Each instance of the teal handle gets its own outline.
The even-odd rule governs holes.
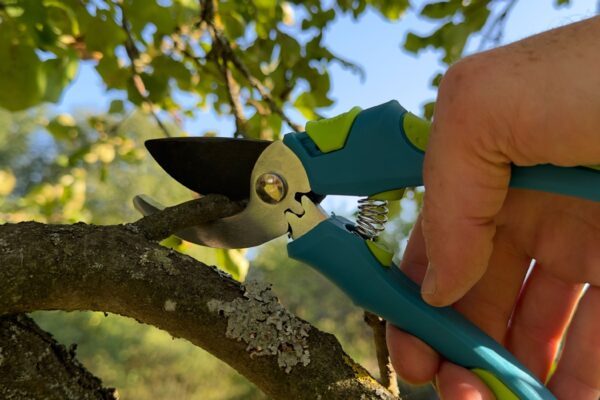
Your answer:
[[[450,361],[471,369],[475,368],[489,372],[511,391],[494,391],[499,400],[517,399],[538,400],[556,399],[541,383],[502,346],[453,309],[431,307],[422,300],[418,286],[409,279],[395,266],[385,267],[370,252],[364,240],[351,231],[352,223],[344,218],[333,216],[302,236],[288,244],[288,255],[318,270],[339,287],[359,306],[376,314],[404,330],[422,339]]]
[[[338,123],[326,123],[322,131],[326,136],[328,128],[336,138],[334,145],[320,145],[317,135],[310,136],[304,132],[287,134],[284,138],[284,142],[301,160],[307,172],[313,191],[319,194],[362,195],[368,196],[408,187],[419,186],[423,184],[422,172],[424,153],[429,132],[428,124],[409,113],[395,100],[350,115],[353,119],[349,124],[345,117]],[[510,186],[573,196],[600,202],[600,171],[585,167],[576,167],[568,168],[549,165],[540,165],[532,167],[513,167]],[[336,129],[346,130],[341,136]]]

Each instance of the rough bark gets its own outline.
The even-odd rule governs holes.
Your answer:
[[[116,313],[161,328],[176,337],[184,338],[210,352],[236,369],[274,399],[391,399],[396,398],[373,379],[366,371],[347,356],[334,336],[320,331],[284,310],[267,286],[256,284],[242,286],[215,267],[209,267],[187,256],[162,247],[155,241],[161,236],[145,218],[134,224],[110,226],[96,226],[80,223],[72,225],[47,225],[31,222],[0,225],[0,315],[45,310],[92,310]],[[212,203],[224,203],[222,198],[208,196],[200,200],[208,210]],[[20,371],[11,368],[10,374],[16,376]],[[218,213],[221,207],[213,207],[213,212]]]
[[[75,358],[75,347],[68,349],[58,343],[47,333],[42,330],[27,316],[21,314],[0,317],[0,398],[8,400],[27,399],[68,400],[117,400],[118,397],[114,389],[102,387],[101,381],[89,373]]]

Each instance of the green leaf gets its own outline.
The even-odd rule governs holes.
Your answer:
[[[112,100],[110,104],[109,110],[108,112],[112,114],[119,114],[123,112],[124,110],[124,104],[123,100],[117,100]]]
[[[246,126],[246,136],[254,139],[273,140],[278,139],[282,128],[282,121],[280,116],[276,114],[262,115],[258,113],[254,113],[251,118],[248,119]]]
[[[331,8],[327,10],[320,10],[316,12],[312,13],[310,19],[303,20],[302,25],[302,29],[306,30],[314,27],[321,30],[327,26],[335,17],[335,9]]]
[[[329,106],[334,103],[328,98],[316,97],[313,93],[309,92],[304,92],[299,96],[297,97],[293,104],[296,109],[301,112],[304,117],[310,120],[314,120],[318,118],[318,114],[315,112],[316,108]]]
[[[281,52],[280,56],[281,60],[281,64],[287,67],[292,67],[302,58],[300,44],[296,40],[290,36],[285,34],[280,34],[277,38],[277,42],[280,46]]]
[[[0,106],[11,111],[17,111],[26,109],[39,103],[41,100],[46,87],[46,75],[41,62],[37,56],[34,48],[27,45],[15,44],[8,40],[0,40],[0,85]],[[0,37],[7,37],[3,35],[10,34],[4,29],[0,29]]]
[[[225,28],[225,31],[228,37],[233,38],[237,38],[241,37],[245,34],[246,26],[245,22],[239,13],[234,12],[230,13],[225,13],[221,14],[221,19]]]
[[[437,73],[432,79],[431,83],[433,87],[439,87],[439,86],[441,82],[442,77],[443,79],[443,74],[441,73]]]
[[[75,119],[71,115],[67,114],[60,114],[51,120],[46,127],[46,128],[56,139],[70,141],[74,139],[78,136],[78,131]]]
[[[277,0],[254,0],[253,2],[256,7],[259,8],[267,9],[271,9],[275,7],[276,7]]]
[[[403,14],[409,5],[408,0],[379,0],[373,2],[377,10],[384,16],[390,20],[395,21],[399,19]]]
[[[427,38],[419,36],[411,32],[407,34],[404,45],[404,48],[408,51],[416,54],[419,51],[424,48],[427,47],[428,43]]]
[[[96,64],[96,70],[101,77],[109,89],[122,89],[126,88],[130,73],[126,68],[120,66],[119,60],[115,57],[106,55]]]
[[[467,40],[471,32],[465,24],[458,24],[448,23],[439,30],[439,34],[441,35],[442,45],[446,53],[443,59],[445,63],[449,64],[459,59],[463,52]]]
[[[441,1],[433,3],[426,4],[421,11],[421,15],[429,18],[436,19],[442,19],[453,16],[461,7],[463,1],[457,0],[451,0],[449,1]]]
[[[12,18],[16,18],[20,17],[25,13],[25,9],[21,6],[15,3],[8,6],[3,10],[8,16]]]
[[[142,32],[148,24],[152,24],[156,27],[157,31],[165,34],[169,34],[175,31],[178,23],[177,12],[178,8],[174,7],[164,7],[158,4],[155,0],[151,1],[145,0],[128,0],[123,2],[123,8],[131,25],[135,37],[141,37]]]
[[[485,0],[475,3],[473,3],[464,10],[464,15],[465,19],[464,24],[467,25],[470,30],[469,34],[479,31],[484,27],[486,23],[491,12],[488,7],[490,0]]]
[[[568,5],[572,2],[569,0],[555,0],[555,5],[558,6],[563,6]]]
[[[172,78],[175,79],[180,89],[188,91],[192,89],[192,77],[191,73],[183,63],[175,60],[165,55],[161,55],[153,59],[151,65],[154,70],[154,75],[166,81]]]
[[[427,102],[423,107],[423,112],[424,116],[427,120],[431,121],[433,117],[435,105],[435,102]]]
[[[50,59],[43,62],[43,66],[46,76],[46,86],[43,98],[44,101],[53,102],[58,102],[64,90],[76,75],[78,67],[78,60],[74,57],[62,57],[55,59]]]
[[[97,10],[96,17],[86,13],[81,16],[81,29],[87,52],[99,51],[107,56],[113,56],[115,47],[124,43],[127,38],[121,27],[115,22],[111,13],[105,10]]]
[[[150,101],[157,103],[161,102],[167,96],[169,92],[168,80],[163,77],[159,75],[144,73],[140,74],[140,75],[144,83],[144,85],[147,91],[147,96]]]
[[[63,1],[53,0],[44,0],[43,4],[48,10],[48,20],[51,21],[54,27],[59,27],[60,33],[68,33],[76,36],[80,36],[80,30],[77,18],[72,8]]]

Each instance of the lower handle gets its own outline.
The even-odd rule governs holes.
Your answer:
[[[363,239],[351,232],[352,223],[340,217],[333,216],[302,236],[288,244],[288,252],[290,257],[306,263],[321,272],[338,286],[359,306],[379,315],[391,323],[423,340],[450,361],[470,369],[475,369],[492,390],[499,400],[525,399],[530,400],[555,400],[554,396],[522,365],[504,348],[457,312],[451,308],[436,308],[428,305],[421,298],[419,287],[404,275],[396,266],[384,267],[371,252]]]

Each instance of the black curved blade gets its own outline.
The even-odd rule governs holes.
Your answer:
[[[264,149],[273,142],[267,141],[212,137],[181,137],[177,138],[151,139],[145,142],[146,147],[157,162],[169,175],[192,191],[202,194],[216,193],[225,195],[233,200],[240,200],[249,198],[251,173],[257,160]]]

